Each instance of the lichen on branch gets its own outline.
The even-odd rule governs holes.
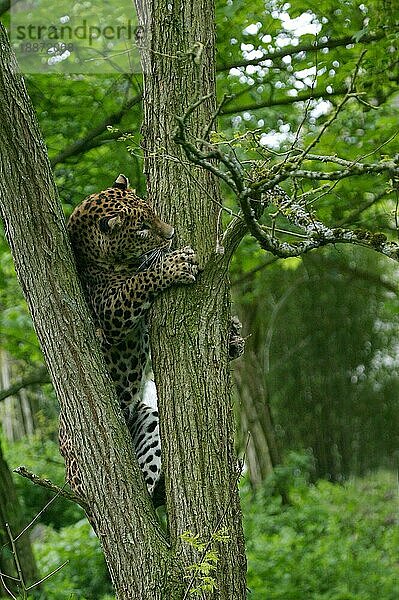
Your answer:
[[[370,248],[399,262],[399,244],[388,240],[384,233],[374,233],[361,229],[346,229],[325,224],[309,207],[308,196],[320,192],[321,187],[298,196],[298,182],[309,181],[320,181],[333,182],[327,192],[332,190],[338,182],[345,178],[367,175],[382,175],[395,182],[399,180],[399,164],[398,157],[372,162],[364,162],[365,157],[350,161],[335,155],[314,154],[309,152],[314,148],[330,125],[334,122],[348,100],[357,96],[354,86],[355,74],[346,95],[317,135],[305,148],[299,148],[295,142],[281,159],[273,162],[268,157],[263,160],[240,159],[237,154],[234,140],[226,140],[220,133],[209,136],[210,126],[206,131],[207,135],[203,139],[193,138],[188,129],[188,118],[207,97],[201,98],[189,106],[183,116],[176,116],[177,126],[174,140],[182,146],[188,159],[195,164],[211,172],[224,182],[234,192],[241,212],[230,224],[225,233],[226,256],[230,257],[233,251],[228,248],[230,242],[235,247],[247,230],[259,243],[262,248],[281,258],[296,257],[328,244],[346,243]],[[279,186],[283,182],[290,182],[294,191],[292,197]],[[271,227],[261,224],[261,218],[266,210],[271,220]],[[248,132],[252,143],[258,144],[259,153],[263,150],[254,132]],[[287,223],[289,230],[276,228],[277,217]],[[221,104],[210,120],[213,124],[220,110]]]

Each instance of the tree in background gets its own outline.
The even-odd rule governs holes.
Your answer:
[[[351,474],[363,474],[380,466],[394,468],[397,443],[396,413],[397,409],[397,343],[396,330],[397,297],[394,266],[366,251],[349,252],[337,248],[288,263],[283,269],[274,263],[257,272],[249,290],[244,276],[234,287],[236,304],[249,332],[253,332],[247,341],[248,350],[242,360],[239,372],[251,373],[251,388],[263,390],[271,407],[281,449],[312,450],[315,463],[314,476],[340,481]],[[263,423],[259,417],[257,427]]]
[[[1,580],[0,591],[2,595],[11,592],[18,593],[19,589],[20,577],[27,586],[35,584],[38,579],[37,569],[28,535],[18,535],[24,530],[23,513],[17,495],[13,479],[0,447],[0,541],[1,545],[0,566]]]

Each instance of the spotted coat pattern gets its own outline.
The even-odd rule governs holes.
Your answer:
[[[194,282],[198,269],[194,251],[189,247],[172,251],[171,246],[174,229],[158,217],[151,205],[138,197],[129,187],[129,183],[125,175],[119,175],[112,187],[86,198],[73,212],[68,223],[68,230],[75,256],[79,275],[100,337],[105,360],[130,431],[132,436],[137,458],[151,495],[160,476],[160,443],[157,411],[142,401],[142,394],[149,351],[149,340],[147,328],[147,314],[153,300],[158,293],[174,284],[189,284]],[[76,464],[71,454],[61,421],[61,450],[67,457],[67,476],[72,488],[79,493],[81,486]]]

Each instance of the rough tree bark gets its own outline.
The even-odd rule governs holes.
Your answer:
[[[190,120],[190,131],[202,138],[207,127],[211,125],[216,103],[215,84],[215,41],[214,0],[174,0],[137,0],[135,5],[145,27],[145,43],[143,49],[144,85],[144,113],[143,138],[148,195],[166,220],[176,226],[178,245],[190,244],[196,251],[203,270],[195,286],[172,290],[158,299],[154,308],[152,323],[152,345],[153,363],[158,392],[168,509],[172,545],[187,566],[196,558],[191,547],[181,541],[180,535],[188,529],[205,541],[209,541],[214,531],[227,526],[229,539],[219,547],[216,597],[228,600],[246,598],[245,572],[246,566],[237,484],[239,478],[233,444],[234,423],[228,357],[230,314],[230,298],[228,276],[228,256],[220,251],[220,200],[218,182],[211,174],[188,163],[182,149],[174,141],[177,115],[182,115],[189,105],[205,95],[210,97],[200,104]]]
[[[0,24],[0,211],[20,282],[28,302],[34,323],[57,395],[82,478],[85,498],[96,532],[100,539],[118,598],[125,600],[141,598],[151,600],[166,597],[167,580],[174,569],[169,566],[170,555],[159,527],[132,451],[132,445],[99,349],[87,307],[84,301],[75,271],[61,207],[58,201],[46,151],[24,83],[4,29]]]
[[[148,162],[147,172],[151,177],[150,193],[158,205],[160,197],[171,199],[169,215],[177,228],[179,243],[188,242],[197,249],[204,270],[198,284],[188,292],[182,290],[161,300],[154,329],[157,334],[156,370],[169,374],[159,382],[171,539],[170,546],[161,532],[135,460],[127,430],[101,356],[91,322],[75,272],[64,221],[38,125],[4,30],[0,25],[0,209],[16,267],[54,385],[84,487],[84,499],[103,550],[119,600],[182,600],[189,596],[186,567],[202,560],[191,544],[181,540],[180,533],[189,528],[212,547],[212,534],[227,525],[229,539],[218,548],[217,590],[206,597],[240,600],[245,597],[245,557],[237,490],[237,473],[233,450],[233,418],[229,391],[228,348],[229,301],[226,258],[216,252],[218,211],[214,202],[218,197],[216,182],[207,174],[188,168],[201,183],[193,183],[182,165],[166,162]],[[213,39],[213,7],[210,1],[155,6],[158,24],[153,24],[158,46],[178,54],[183,49],[182,61],[155,59],[152,67],[153,83],[147,78],[147,101],[153,97],[155,119],[147,111],[146,131],[154,137],[158,134],[173,154],[181,155],[170,140],[174,111],[180,113],[195,94],[214,90]],[[197,127],[207,122],[213,107],[211,100],[203,108]],[[174,85],[184,93],[178,98]],[[148,152],[152,146],[146,134]],[[165,354],[158,353],[164,343]]]

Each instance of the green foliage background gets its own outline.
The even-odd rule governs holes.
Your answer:
[[[291,491],[292,506],[283,509],[277,500],[260,491],[255,499],[243,493],[243,500],[249,565],[248,585],[252,592],[250,596],[256,600],[296,600],[304,598],[311,600],[371,600],[375,598],[395,600],[399,593],[397,553],[399,531],[397,527],[397,497],[392,479],[387,474],[381,473],[365,480],[351,480],[341,487],[322,480],[314,486],[308,486],[297,476]]]
[[[248,584],[254,599],[308,600],[396,600],[399,596],[398,561],[397,492],[392,473],[397,467],[399,409],[398,272],[397,265],[369,251],[335,246],[300,259],[273,260],[248,236],[237,251],[231,270],[234,305],[248,335],[246,355],[241,359],[244,370],[253,373],[260,400],[270,405],[284,462],[256,492],[245,479],[242,490],[249,563]],[[398,117],[398,10],[391,1],[375,0],[362,4],[349,0],[307,0],[290,3],[273,0],[217,0],[217,98],[226,97],[217,130],[220,141],[233,139],[236,156],[269,164],[290,147],[298,131],[297,144],[306,145],[329,118],[364,51],[355,86],[362,101],[353,98],[316,145],[315,153],[336,154],[351,161],[364,157],[371,161],[387,159],[399,154]],[[138,73],[90,75],[26,75],[26,81],[46,142],[66,216],[82,198],[107,186],[123,171],[140,194],[145,194],[140,137],[142,80]],[[44,585],[41,599],[111,600],[112,591],[98,544],[79,509],[60,498],[44,512],[34,533],[36,556],[42,576],[58,567],[65,559],[71,561]],[[313,203],[314,211],[329,225],[382,231],[391,239],[397,239],[398,184],[383,176],[365,176],[343,180]],[[0,348],[10,358],[16,378],[35,372],[42,366],[42,358],[27,309],[16,280],[9,251],[0,232]],[[49,385],[40,394],[34,389],[35,435],[13,442],[2,440],[10,467],[22,464],[62,485],[64,476],[56,439],[56,401]],[[50,500],[50,495],[19,478],[15,479],[27,523]],[[228,189],[222,189],[225,204],[234,212],[238,209]],[[314,44],[334,42],[328,50],[301,50]],[[291,505],[282,506],[279,491],[288,491]],[[310,191],[309,181],[300,181],[300,192]],[[264,226],[272,226],[271,209],[264,217]],[[287,223],[279,219],[276,226],[287,231]],[[244,64],[266,56],[263,64]],[[224,225],[231,219],[224,213]]]

